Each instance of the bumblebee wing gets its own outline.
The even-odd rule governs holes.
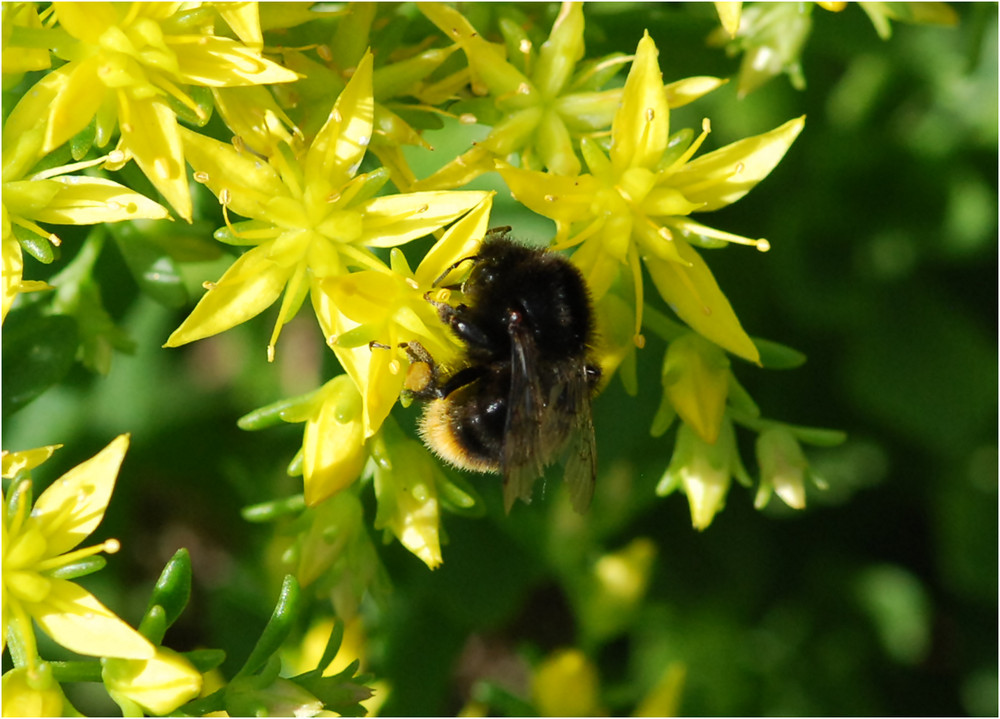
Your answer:
[[[585,368],[579,365],[569,374],[561,395],[564,399],[566,405],[558,412],[562,417],[571,418],[572,425],[568,430],[569,438],[566,455],[564,480],[568,487],[573,508],[579,513],[584,513],[588,508],[593,497],[596,475],[596,449],[591,404],[591,392]]]
[[[502,470],[504,478],[504,498],[505,510],[509,512],[515,500],[519,498],[530,503],[534,483],[544,472],[545,463],[542,426],[545,414],[545,406],[538,370],[538,354],[537,347],[530,333],[519,323],[511,322],[509,329],[511,348],[510,388],[507,400],[507,412],[502,457]]]

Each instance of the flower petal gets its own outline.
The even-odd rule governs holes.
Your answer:
[[[414,277],[420,288],[429,288],[446,271],[458,261],[475,253],[488,227],[490,211],[492,207],[493,196],[491,192],[474,208],[451,226],[427,253],[414,273]],[[447,281],[443,281],[442,285],[448,285]]]
[[[372,247],[393,247],[426,235],[451,222],[482,202],[490,193],[483,191],[431,191],[378,197],[368,201],[361,206],[365,218],[359,243]]]
[[[498,167],[498,171],[513,195],[519,202],[535,212],[558,222],[572,223],[591,218],[595,200],[599,187],[597,181],[590,175],[571,177],[525,170],[504,164]]]
[[[16,452],[4,452],[2,459],[2,477],[9,479],[13,478],[22,471],[28,471],[40,465],[49,459],[63,445],[57,444]]]
[[[279,297],[292,270],[273,261],[268,255],[269,242],[243,254],[202,298],[192,312],[172,334],[164,346],[175,347],[223,332],[255,316],[267,308]]]
[[[3,237],[2,244],[2,284],[0,288],[2,292],[0,311],[0,321],[4,320],[19,292],[19,287],[23,274],[23,256],[20,244],[11,233]]]
[[[681,107],[694,101],[716,89],[728,81],[710,76],[694,76],[670,83],[665,86],[665,90],[668,103],[671,109]]]
[[[271,221],[279,220],[271,215],[269,206],[275,198],[288,198],[288,190],[273,167],[266,162],[248,153],[239,153],[232,145],[209,138],[181,127],[180,133],[188,161],[216,196],[222,196],[227,191],[229,209],[245,217]]]
[[[365,54],[347,85],[338,97],[325,123],[316,136],[306,155],[303,165],[306,186],[321,182],[330,182],[335,188],[344,185],[356,172],[372,137],[374,106],[372,91],[372,76],[373,60],[370,50]]]
[[[110,180],[86,176],[61,176],[48,180],[63,187],[47,206],[35,214],[32,219],[41,222],[82,225],[140,219],[164,219],[170,216],[164,207],[144,196]]]
[[[782,158],[804,126],[805,116],[800,116],[769,132],[738,141],[700,157],[686,164],[660,184],[678,188],[692,203],[704,203],[700,211],[709,211],[724,207],[740,199],[769,174]]]
[[[683,420],[707,443],[714,444],[718,437],[727,399],[730,373],[728,360],[719,347],[705,340],[692,331],[671,342],[664,359],[663,372],[664,390],[671,403]]]
[[[202,686],[202,676],[186,658],[168,648],[157,648],[155,656],[147,660],[124,659],[107,659],[102,664],[102,677],[107,690],[116,701],[123,697],[139,705],[149,714],[155,716],[166,716],[183,704],[198,696]]]
[[[298,74],[261,56],[259,52],[235,40],[223,37],[200,34],[189,36],[165,36],[166,43],[176,54],[180,78],[187,83],[212,87],[225,87],[293,82],[301,78]]]
[[[549,111],[544,113],[536,130],[534,145],[542,160],[543,165],[555,173],[563,175],[574,176],[579,174],[581,167],[580,162],[575,152],[570,134],[562,119],[556,112]]]
[[[675,240],[674,244],[681,258],[687,265],[651,256],[644,257],[646,266],[660,294],[682,320],[706,338],[714,342],[724,349],[755,363],[759,363],[759,352],[740,324],[728,300],[720,289],[707,265],[697,252],[682,240]]]
[[[130,99],[126,93],[119,91],[119,126],[122,136],[121,146],[128,150],[144,173],[182,218],[191,221],[192,207],[185,168],[183,148],[174,111],[160,97],[141,100]]]
[[[420,3],[417,8],[449,38],[461,46],[466,55],[470,69],[475,73],[474,86],[480,82],[485,85],[491,95],[497,98],[504,97],[506,112],[537,103],[537,92],[528,78],[507,61],[499,50],[483,38],[460,12],[442,3]]]
[[[39,497],[34,506],[30,521],[38,523],[38,527],[46,536],[47,543],[46,552],[51,556],[62,554],[76,546],[100,524],[113,490],[117,474],[129,444],[129,436],[123,433],[94,457],[76,466],[50,485]]]
[[[315,506],[353,483],[360,474],[367,456],[364,450],[365,440],[362,413],[362,399],[351,379],[346,375],[340,375],[326,384],[322,391],[323,397],[316,414],[306,421],[303,444],[304,471],[303,475],[306,506]]]
[[[629,167],[642,167],[653,168],[666,148],[669,135],[669,108],[657,59],[658,51],[647,31],[638,44],[635,58],[626,81],[621,106],[616,114],[612,127],[612,143],[610,154],[615,171],[619,174]]]
[[[155,653],[155,648],[149,641],[103,605],[91,594],[73,582],[60,579],[51,579],[52,584],[48,595],[43,602],[24,604],[26,608],[38,624],[54,641],[72,651],[87,656],[115,657],[130,659],[151,659]]]
[[[532,74],[537,83],[537,88],[545,97],[550,98],[557,96],[567,83],[577,62],[584,56],[584,19],[581,2],[564,2],[554,23],[548,39],[542,45],[539,51],[538,62]]]

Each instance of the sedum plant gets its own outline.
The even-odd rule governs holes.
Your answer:
[[[76,714],[65,688],[81,683],[99,684],[124,714],[356,715],[375,708],[392,689],[375,676],[356,674],[369,653],[362,637],[341,648],[344,631],[385,603],[393,582],[377,539],[396,540],[429,570],[448,563],[448,514],[480,519],[500,506],[492,486],[443,467],[415,436],[406,389],[411,345],[418,344],[442,363],[456,362],[463,348],[435,309],[490,228],[512,217],[551,224],[549,248],[569,255],[589,285],[597,317],[603,389],[617,379],[634,396],[640,355],[662,365],[659,408],[652,417],[629,420],[656,437],[674,433],[657,458],[660,480],[635,498],[618,496],[602,469],[592,518],[571,516],[561,494],[543,512],[568,548],[551,554],[580,625],[580,646],[539,656],[531,690],[520,697],[486,684],[467,710],[549,714],[605,712],[591,655],[635,621],[657,552],[647,537],[615,550],[609,536],[646,505],[678,490],[686,496],[693,527],[706,530],[730,497],[732,479],[752,490],[732,498],[762,508],[774,498],[801,510],[818,479],[802,446],[834,446],[844,434],[767,418],[736,376],[801,365],[802,354],[746,330],[711,267],[716,250],[765,252],[789,237],[753,238],[756,228],[706,216],[743,199],[773,172],[808,125],[804,116],[709,150],[710,133],[731,118],[706,116],[692,128],[674,119],[728,82],[721,77],[677,77],[668,49],[637,25],[622,50],[598,57],[587,46],[588,9],[580,3],[532,6],[341,3],[4,3],[3,253],[4,421],[17,423],[17,412],[85,367],[99,383],[122,352],[176,353],[246,330],[273,373],[295,346],[284,334],[298,315],[326,369],[317,385],[247,404],[231,421],[246,431],[302,424],[300,448],[285,459],[294,485],[274,480],[269,497],[242,507],[245,521],[274,527],[265,571],[282,579],[276,607],[245,660],[227,647],[176,651],[163,644],[191,598],[192,560],[183,548],[168,561],[134,627],[74,580],[102,569],[120,544],[117,538],[78,548],[100,525],[115,486],[130,441],[127,433],[43,489],[33,477],[57,447],[4,452],[3,581],[4,715]],[[808,35],[809,4],[772,7],[717,3],[727,49],[746,54],[738,85],[745,94],[781,72],[803,84],[798,55]],[[104,303],[123,271],[142,295],[183,315],[160,346],[139,346]],[[654,714],[678,709],[684,666],[668,662],[635,711]],[[914,14],[865,3],[879,33]],[[921,21],[950,21],[947,9],[915,11]],[[753,442],[755,462],[747,469],[740,441]],[[431,147],[451,135],[460,138],[454,151]],[[302,629],[332,626],[325,641]],[[752,57],[777,57],[765,70]],[[125,267],[110,267],[113,246]]]

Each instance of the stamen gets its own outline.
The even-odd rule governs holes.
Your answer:
[[[193,179],[197,182],[201,184],[206,184],[210,181],[210,177],[208,173],[203,171],[197,171],[193,173]]]
[[[752,239],[716,229],[682,218],[675,218],[671,222],[677,230],[688,233],[720,240],[725,242],[753,247],[762,252],[770,251],[770,242],[764,238]]]
[[[462,113],[458,118],[460,124],[469,125],[478,123],[478,118],[474,114],[470,113]]]
[[[126,155],[123,151],[115,149],[108,154],[98,158],[92,159],[55,167],[37,173],[29,178],[31,180],[41,180],[48,179],[99,165],[107,162],[114,164],[124,161]]]
[[[209,291],[215,289],[216,285],[216,283],[211,281],[206,281],[202,283],[203,288]]]
[[[691,144],[666,170],[667,173],[672,172],[686,163],[698,150],[711,131],[711,124],[709,118],[704,118],[702,122],[702,132]]]
[[[585,228],[573,237],[561,242],[556,243],[550,248],[553,250],[564,250],[579,245],[601,230],[606,220],[604,217],[598,217]]]
[[[109,554],[113,554],[119,551],[121,547],[120,542],[116,539],[109,539],[102,543],[62,554],[39,562],[35,565],[34,570],[38,572],[42,572],[52,569],[68,565],[87,557],[104,552]]]

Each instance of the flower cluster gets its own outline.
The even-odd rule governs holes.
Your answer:
[[[47,487],[33,503],[31,471],[51,457],[58,445],[3,454],[3,477],[13,481],[4,499],[2,523],[3,605],[3,644],[9,647],[16,668],[4,675],[4,716],[59,715],[76,712],[61,691],[58,672],[39,656],[32,620],[56,643],[78,654],[101,658],[98,679],[125,713],[146,712],[165,715],[199,694],[203,677],[187,658],[159,645],[163,638],[162,606],[148,612],[138,632],[73,580],[102,568],[105,563],[99,552],[116,553],[120,543],[113,538],[89,547],[77,548],[101,523],[130,439],[124,434],[91,459],[75,467]]]
[[[732,478],[753,485],[737,451],[736,426],[757,433],[757,507],[774,495],[801,509],[810,472],[801,444],[833,444],[841,435],[767,420],[736,380],[729,356],[763,366],[788,366],[798,355],[748,335],[702,254],[733,243],[766,251],[770,243],[704,224],[700,216],[739,201],[774,170],[805,126],[802,118],[703,153],[712,126],[705,118],[699,131],[671,126],[671,114],[725,84],[714,77],[664,78],[658,46],[649,32],[635,38],[634,54],[587,55],[583,5],[563,2],[549,30],[514,21],[516,14],[485,12],[474,22],[451,6],[428,2],[411,9],[353,3],[338,11],[276,5],[262,15],[255,3],[53,3],[41,11],[32,3],[8,3],[3,7],[5,84],[23,88],[3,127],[2,315],[46,325],[60,338],[55,360],[15,402],[26,403],[65,374],[74,358],[107,373],[114,350],[131,344],[103,308],[94,273],[106,237],[113,237],[141,289],[170,307],[185,304],[181,264],[212,256],[220,273],[206,279],[202,297],[164,343],[170,349],[222,334],[275,307],[265,355],[273,362],[282,330],[307,304],[341,372],[305,395],[275,402],[242,418],[240,427],[254,430],[283,422],[304,424],[302,445],[288,472],[303,477],[302,496],[247,510],[256,520],[296,515],[282,567],[298,584],[328,591],[341,616],[351,617],[380,580],[381,567],[363,519],[362,492],[372,487],[375,525],[432,568],[442,564],[442,511],[481,514],[484,500],[459,477],[445,471],[391,414],[405,394],[413,343],[447,366],[463,349],[438,316],[490,226],[495,192],[465,187],[489,172],[502,181],[520,207],[554,222],[553,251],[570,251],[595,300],[603,377],[630,378],[629,366],[649,335],[663,341],[662,403],[651,430],[658,437],[677,421],[676,442],[656,493],[685,492],[695,528],[706,528],[725,501]],[[126,711],[170,712],[199,693],[202,676],[187,659],[158,646],[165,626],[148,617],[136,632],[70,579],[98,568],[97,551],[114,552],[114,539],[86,550],[74,549],[101,519],[129,439],[124,436],[31,501],[30,471],[53,449],[4,456],[4,477],[10,476],[4,520],[4,630],[16,668],[3,678],[22,709],[63,706],[58,676],[37,654],[31,621],[69,650],[102,658],[101,679]],[[778,69],[796,76],[801,33],[775,32],[774,11],[718,3],[728,36],[792,42]],[[426,174],[414,169],[409,147],[431,150],[424,129],[480,125],[485,135]],[[42,282],[25,264],[26,255],[45,265],[57,263],[66,239],[76,252],[72,261]],[[265,657],[241,678],[256,710],[269,666]],[[182,248],[170,213],[203,237]],[[541,677],[579,670],[563,655]],[[93,232],[54,234],[51,226],[93,226]],[[405,254],[429,237],[422,260]],[[757,76],[741,79],[741,92],[761,84]]]

